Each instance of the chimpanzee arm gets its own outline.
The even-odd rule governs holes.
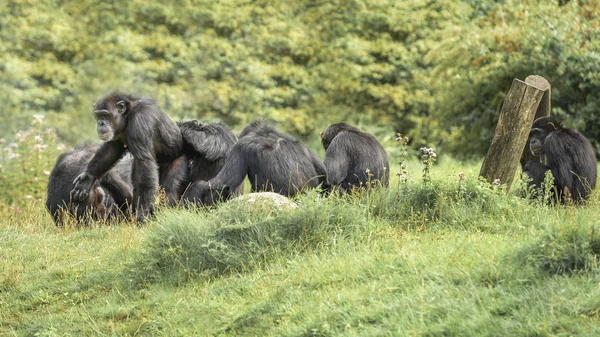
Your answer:
[[[344,148],[343,144],[336,144],[332,142],[326,152],[326,156],[324,161],[324,165],[327,173],[327,180],[330,185],[340,185],[347,177],[348,167],[351,165],[350,158]]]
[[[139,159],[134,157],[133,178],[133,184],[134,188],[133,193],[134,199],[133,203],[135,207],[136,215],[138,220],[143,221],[148,214],[153,214],[154,208],[154,204],[157,192],[158,180],[158,166],[153,158],[143,158]]]
[[[527,175],[531,180],[530,184],[537,188],[541,188],[541,186],[545,178],[545,173],[551,168],[535,160],[529,160],[525,165],[523,169],[523,173]]]
[[[87,200],[91,188],[95,181],[107,172],[119,159],[124,154],[125,149],[122,143],[117,141],[103,143],[87,166],[85,171],[76,178],[73,183],[75,185],[72,191],[71,190],[72,199],[76,201],[82,201]]]
[[[144,220],[147,215],[153,213],[158,184],[159,184],[158,167],[155,156],[154,141],[159,137],[158,133],[160,126],[150,112],[146,115],[135,115],[131,116],[127,130],[128,134],[128,138],[127,142],[130,152],[134,158],[132,177],[134,189],[133,192],[135,211],[138,220]],[[146,120],[141,119],[146,117]]]
[[[222,196],[225,200],[228,196],[227,191],[234,192],[242,183],[248,172],[248,166],[240,147],[238,146],[234,146],[227,158],[223,167],[217,175],[209,181],[212,189],[218,191],[222,191],[226,187],[228,188],[222,193],[227,194]]]
[[[209,206],[219,200],[226,200],[233,194],[237,192],[237,188],[242,184],[247,172],[247,166],[243,156],[238,146],[234,146],[220,172],[213,178],[209,181],[198,180],[191,183],[183,194],[182,198],[183,204],[196,203],[202,205]]]

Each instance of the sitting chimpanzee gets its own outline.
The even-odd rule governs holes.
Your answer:
[[[327,174],[328,186],[339,188],[342,193],[349,192],[354,188],[364,187],[368,184],[380,184],[388,187],[389,177],[389,166],[387,153],[375,137],[358,129],[346,123],[337,123],[329,126],[324,133],[319,134],[326,153],[324,163]]]
[[[134,161],[132,170],[134,207],[138,221],[143,221],[148,215],[153,213],[158,184],[164,188],[168,199],[172,204],[179,199],[179,189],[184,183],[180,181],[183,177],[179,174],[182,158],[183,141],[181,132],[177,125],[165,114],[155,102],[149,99],[135,97],[118,93],[106,96],[94,104],[94,115],[97,120],[97,131],[99,136],[105,143],[101,146],[83,172],[75,179],[72,194],[73,199],[77,201],[87,200],[90,191],[95,181],[110,169],[123,155],[126,150],[130,152]]]
[[[85,146],[60,155],[49,177],[46,205],[56,224],[63,225],[66,216],[73,216],[78,223],[86,223],[90,219],[108,219],[118,215],[127,215],[132,201],[131,167],[132,159],[129,155],[121,159],[116,166],[107,172],[94,183],[87,198],[81,201],[71,201],[70,193],[73,181],[85,168],[100,146]]]
[[[252,191],[271,191],[286,196],[292,196],[306,188],[313,188],[326,181],[324,165],[315,154],[299,142],[291,137],[280,132],[272,126],[259,120],[250,124],[243,129],[239,136],[239,140],[233,147],[223,167],[217,176],[207,181],[196,181],[188,189],[183,197],[184,202],[194,202],[205,205],[210,205],[219,199],[228,199],[248,175]]]
[[[550,170],[554,178],[555,192],[554,199],[565,202],[567,193],[573,201],[580,202],[588,198],[592,189],[596,187],[597,171],[595,153],[589,141],[581,134],[577,130],[564,128],[552,117],[542,117],[535,120],[530,131],[530,150],[534,156],[546,155],[547,165],[534,160],[528,161],[524,166],[523,170],[532,180],[531,184],[539,188],[544,179],[546,171]]]

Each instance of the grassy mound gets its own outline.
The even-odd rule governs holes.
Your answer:
[[[593,211],[582,211],[573,219],[564,209],[560,218],[553,218],[534,242],[521,253],[521,258],[551,275],[570,274],[585,272],[597,271],[600,254],[600,224],[592,216]]]
[[[145,280],[168,279],[178,281],[199,275],[212,276],[226,274],[233,271],[248,271],[279,254],[295,254],[314,247],[331,245],[340,239],[354,236],[358,232],[366,230],[370,222],[364,207],[359,207],[348,200],[322,198],[315,192],[300,198],[301,208],[268,213],[253,211],[248,204],[238,202],[225,204],[213,212],[208,213],[196,210],[177,210],[164,212],[156,223],[156,227],[148,242],[146,251],[141,256],[136,266],[142,266],[140,278]]]

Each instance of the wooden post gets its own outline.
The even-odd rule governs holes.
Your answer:
[[[483,177],[489,182],[498,181],[509,189],[515,176],[524,147],[527,141],[528,135],[537,110],[544,93],[544,89],[540,89],[533,85],[517,79],[514,79],[510,89],[503,103],[499,119],[491,145],[485,158],[479,175]]]
[[[535,115],[534,120],[538,118],[550,115],[551,111],[551,87],[549,82],[544,78],[540,76],[536,75],[531,75],[526,78],[525,82],[531,85],[544,91],[544,93]],[[527,144],[526,144],[522,154],[520,162],[523,167],[527,161],[532,160],[541,161],[541,156],[536,157],[532,155]]]

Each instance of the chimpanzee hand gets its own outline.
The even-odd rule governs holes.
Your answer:
[[[92,186],[95,181],[95,178],[86,172],[84,172],[77,176],[73,182],[74,187],[71,191],[71,196],[73,200],[81,202],[87,199]]]

